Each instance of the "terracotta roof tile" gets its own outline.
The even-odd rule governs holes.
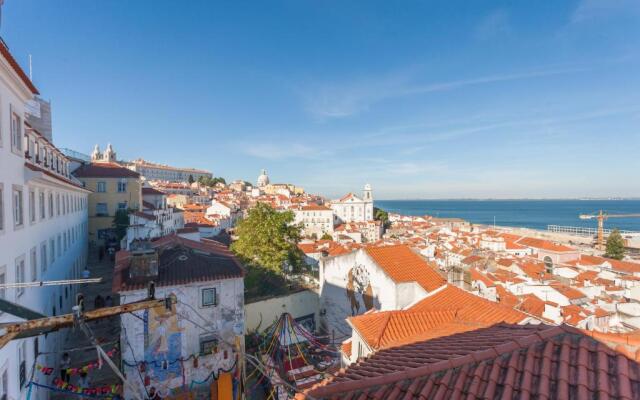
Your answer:
[[[527,319],[526,315],[514,309],[480,297],[452,285],[448,285],[443,289],[427,297],[409,309],[413,311],[426,311],[448,309],[458,309],[457,317],[462,320],[466,321],[496,323],[500,322],[517,323]]]
[[[380,349],[385,348],[402,343],[408,343],[420,340],[417,336],[442,325],[453,321],[456,315],[456,310],[448,310],[424,312],[417,312],[398,310],[386,311],[374,312],[348,318],[350,325],[355,328],[360,335],[372,349]]]
[[[574,248],[562,245],[546,240],[537,238],[528,237],[524,237],[515,242],[518,244],[533,248],[556,252],[573,252],[577,251]]]
[[[79,178],[85,177],[90,178],[139,178],[140,174],[116,163],[106,163],[94,163],[86,164],[81,166],[72,173]]]
[[[362,362],[352,366],[334,380],[307,390],[308,398],[323,399],[422,399],[485,398],[494,399],[547,398],[570,399],[603,398],[636,399],[640,390],[640,364],[615,351],[577,330],[566,326],[529,325],[525,326],[500,324],[490,327],[382,351]],[[302,400],[306,396],[302,394],[296,397]]]
[[[437,273],[435,268],[405,245],[398,245],[375,247],[366,247],[365,250],[370,257],[387,273],[392,280],[398,283],[403,282],[410,282],[414,281],[421,285],[428,293],[446,284],[446,280]]]

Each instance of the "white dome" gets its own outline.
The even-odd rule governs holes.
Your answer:
[[[259,187],[263,187],[269,184],[269,179],[268,177],[265,169],[262,169],[261,173],[257,180],[257,186]]]

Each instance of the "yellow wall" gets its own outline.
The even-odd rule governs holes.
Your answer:
[[[86,188],[92,191],[89,196],[89,206],[88,210],[89,218],[89,240],[99,244],[104,244],[104,241],[98,238],[98,230],[112,228],[113,219],[118,207],[118,203],[127,202],[129,209],[140,210],[142,205],[141,183],[138,178],[90,178],[84,177],[79,179],[84,183]],[[96,216],[96,203],[107,203],[107,208],[108,216]],[[126,192],[121,193],[117,192],[117,185],[122,179],[126,179],[127,185]],[[97,192],[97,182],[106,182],[106,192]]]

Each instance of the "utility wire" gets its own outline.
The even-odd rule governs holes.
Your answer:
[[[114,372],[122,381],[124,385],[129,386],[132,391],[133,396],[140,400],[144,400],[139,395],[135,387],[129,382],[126,379],[121,372],[102,348],[95,337],[93,333],[84,320],[78,320],[81,329],[95,347],[99,354],[107,363]],[[77,309],[78,314],[80,309]]]

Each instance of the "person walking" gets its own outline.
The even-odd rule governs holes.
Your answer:
[[[65,352],[62,357],[60,365],[60,376],[61,380],[67,383],[69,383],[70,375],[69,376],[68,370],[71,366],[71,360],[70,356],[68,352]]]

